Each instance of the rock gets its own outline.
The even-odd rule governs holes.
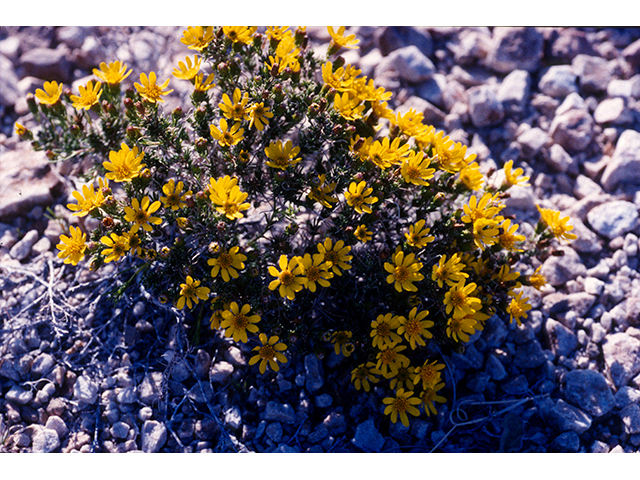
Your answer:
[[[242,414],[239,405],[233,405],[232,407],[225,411],[224,416],[224,423],[229,427],[236,430],[242,428]]]
[[[371,453],[377,453],[381,452],[385,442],[384,438],[375,426],[373,420],[369,419],[357,426],[355,435],[352,441],[355,446],[364,452]]]
[[[314,393],[324,386],[324,375],[321,361],[315,354],[310,354],[305,357],[304,362],[306,377],[306,388],[309,393]]]
[[[548,68],[548,69],[540,79],[538,86],[539,90],[546,95],[555,98],[564,98],[571,93],[578,92],[577,77],[573,72],[571,67],[568,65],[555,65]]]
[[[400,79],[405,80],[410,83],[420,83],[430,78],[436,71],[434,64],[428,57],[424,55],[416,45],[411,45],[394,50],[382,59],[375,71],[375,76],[381,75],[385,72],[391,71],[396,73]]]
[[[212,383],[218,384],[222,384],[226,383],[230,376],[234,371],[234,367],[231,363],[224,361],[219,361],[211,365],[210,374],[210,379]]]
[[[599,417],[608,413],[615,405],[614,397],[609,386],[606,381],[605,377],[600,373],[592,370],[575,370],[567,373],[564,378],[565,386],[564,397],[571,403],[594,417]]]
[[[618,237],[634,229],[637,224],[638,216],[638,207],[633,203],[622,200],[618,200],[604,203],[590,210],[587,215],[587,219],[590,225],[597,233],[610,239]]]
[[[20,92],[17,86],[19,79],[14,70],[13,62],[8,58],[1,54],[0,55],[0,71],[2,71],[2,75],[0,77],[0,105],[7,107],[15,105],[20,98]]]
[[[621,53],[624,59],[628,62],[631,67],[637,71],[640,67],[640,38],[623,49]]]
[[[55,359],[51,355],[47,353],[42,353],[34,359],[31,368],[31,373],[39,377],[43,377],[53,370],[56,365]]]
[[[99,388],[98,384],[85,375],[81,375],[76,380],[73,390],[74,399],[80,404],[90,405],[95,403],[97,401]]]
[[[377,39],[377,43],[383,56],[387,56],[392,52],[400,48],[412,45],[416,46],[425,56],[430,56],[433,52],[433,42],[431,36],[428,31],[423,31],[411,26],[388,26],[383,28]]]
[[[603,441],[597,440],[592,444],[591,449],[591,453],[609,453],[610,449],[609,445]]]
[[[543,264],[540,271],[546,278],[548,283],[553,286],[563,285],[570,280],[582,275],[586,275],[586,268],[576,251],[572,248],[567,246],[561,246],[557,249],[564,252],[564,256],[550,256]]]
[[[578,164],[577,160],[566,152],[566,150],[560,145],[554,143],[549,149],[547,154],[543,156],[547,164],[555,170],[559,172],[568,172],[572,170],[577,170]]]
[[[20,386],[15,385],[9,389],[4,397],[6,401],[14,403],[20,405],[27,405],[33,398],[33,392],[29,389],[25,389]]]
[[[56,431],[60,440],[63,438],[69,433],[69,429],[63,419],[55,415],[51,415],[47,420],[45,424],[45,428]]]
[[[130,428],[127,423],[120,421],[116,421],[110,429],[110,432],[113,437],[117,439],[126,439],[128,435]]]
[[[593,94],[605,91],[611,78],[611,74],[609,70],[607,60],[601,57],[594,56],[583,54],[578,54],[572,61],[572,68],[574,72],[578,77],[581,90],[587,94]]]
[[[20,261],[26,259],[30,255],[32,246],[37,242],[39,234],[37,230],[34,229],[27,232],[22,239],[17,242],[10,250],[9,254],[13,258]]]
[[[640,406],[634,403],[629,405],[628,405],[622,409],[619,415],[624,425],[625,433],[630,435],[640,433]]]
[[[48,81],[56,81],[69,84],[72,80],[72,67],[68,60],[69,56],[69,49],[64,45],[60,45],[57,49],[45,48],[36,48],[29,50],[22,54],[19,60],[19,65],[23,70],[25,75],[36,77]]]
[[[568,431],[570,432],[565,432],[557,436],[552,442],[550,446],[551,450],[566,453],[574,453],[579,451],[580,447],[580,439],[577,433],[573,431]]]
[[[32,445],[32,453],[50,453],[55,451],[60,445],[60,439],[57,432],[55,430],[44,427],[40,425],[35,425],[30,428],[33,428],[31,441]]]
[[[546,397],[539,402],[540,414],[550,426],[560,431],[565,432],[570,430],[575,432],[579,435],[582,434],[591,427],[592,421],[590,416],[578,408],[566,403],[562,398],[555,401],[550,398]]]
[[[146,405],[151,405],[161,399],[162,393],[163,376],[162,372],[148,372],[138,387],[138,394],[141,402]]]
[[[571,242],[572,248],[578,252],[583,253],[597,253],[601,251],[602,247],[599,242],[599,238],[597,234],[593,232],[590,228],[586,227],[583,222],[578,216],[570,215],[571,220],[570,223],[574,228],[571,233],[573,233],[578,237]]]
[[[606,98],[600,103],[594,112],[593,118],[597,124],[606,124],[621,125],[633,123],[633,116],[629,110],[626,107],[624,99],[620,97],[613,98]]]
[[[633,388],[629,386],[623,386],[618,390],[614,396],[615,402],[615,406],[621,409],[631,404],[637,404],[640,400],[640,390]]]
[[[345,433],[347,429],[347,425],[345,417],[341,412],[333,411],[327,415],[323,421],[323,425],[327,427],[329,434],[335,437],[341,436]]]
[[[570,294],[557,292],[544,296],[542,303],[543,303],[542,310],[546,315],[551,315],[553,316],[559,313],[570,311],[574,312],[577,316],[581,317],[585,316],[596,300],[596,297],[586,292],[578,292]]]
[[[595,55],[596,53],[589,41],[585,32],[574,28],[559,28],[553,32],[550,42],[549,55],[554,61],[554,63],[569,63],[579,54],[586,54]]]
[[[546,145],[549,140],[548,134],[536,126],[523,132],[517,138],[517,142],[521,145],[522,149],[521,150],[523,158],[530,159],[534,157]]]
[[[542,33],[537,29],[533,27],[496,27],[493,31],[493,49],[490,53],[487,62],[488,66],[494,70],[502,73],[506,73],[518,69],[533,72],[538,69],[543,55],[544,39]]]
[[[640,73],[626,80],[616,78],[612,79],[607,86],[607,97],[622,97],[628,100],[632,97],[636,98],[640,97]]]
[[[497,98],[502,104],[504,110],[508,113],[520,113],[524,111],[530,95],[531,77],[529,73],[525,70],[514,70],[503,79],[497,92]]]
[[[491,354],[487,356],[485,364],[485,371],[489,378],[497,381],[504,380],[508,375],[504,365],[495,355]]]
[[[547,359],[543,349],[537,339],[533,339],[521,344],[516,347],[516,352],[513,361],[514,365],[519,368],[526,369],[536,368],[544,364]]]
[[[326,408],[332,405],[333,399],[330,395],[325,393],[316,397],[314,402],[317,408]]]
[[[606,191],[611,192],[621,183],[631,183],[635,185],[640,185],[640,132],[631,129],[627,129],[621,134],[617,142],[615,150],[602,175],[601,184]]]
[[[167,441],[167,429],[164,424],[153,420],[146,420],[141,429],[141,448],[144,453],[158,453]]]
[[[625,386],[629,380],[640,372],[640,340],[622,332],[608,335],[605,339],[602,345],[602,350],[607,371],[610,375],[613,382],[617,388]]]
[[[199,348],[195,355],[193,370],[195,377],[201,380],[206,378],[210,368],[211,364],[211,357],[207,351],[200,349]]]
[[[549,130],[551,138],[566,150],[575,152],[585,150],[591,142],[594,134],[593,128],[594,124],[593,117],[585,110],[575,108],[554,117]]]
[[[263,419],[269,421],[275,421],[290,424],[295,423],[296,415],[293,407],[289,404],[283,404],[277,401],[268,401],[263,415]]]
[[[96,33],[94,27],[74,26],[65,26],[58,29],[57,28],[56,35],[59,41],[64,43],[71,48],[77,49],[82,47],[87,37]]]
[[[313,444],[318,443],[327,438],[329,434],[327,428],[324,424],[319,424],[307,437],[308,442]]]
[[[266,426],[265,432],[266,434],[273,442],[278,443],[282,440],[283,430],[282,424],[278,422],[273,422]]]
[[[546,337],[551,349],[557,357],[562,356],[568,357],[578,346],[578,341],[575,333],[554,319],[548,318],[545,324],[545,329]]]
[[[477,29],[465,29],[459,32],[457,43],[452,45],[456,65],[467,65],[472,64],[480,60],[484,60],[493,48],[491,34],[489,28],[479,28]]]
[[[585,101],[580,95],[579,93],[570,93],[557,108],[555,111],[555,116],[561,115],[573,109],[588,110],[588,107]]]
[[[487,85],[479,85],[481,86],[471,87],[468,91],[468,98],[469,116],[474,126],[481,127],[497,124],[504,118],[504,109],[501,102],[498,99],[495,89]]]

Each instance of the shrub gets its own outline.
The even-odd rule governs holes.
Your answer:
[[[499,313],[520,324],[530,308],[521,286],[542,287],[545,279],[528,265],[547,256],[553,239],[570,240],[572,227],[556,212],[540,208],[540,221],[527,239],[513,218],[502,214],[511,186],[527,184],[528,177],[510,161],[498,172],[484,172],[466,147],[424,122],[422,113],[412,110],[402,114],[391,109],[392,95],[337,55],[344,48],[357,48],[357,39],[329,28],[333,40],[323,60],[309,48],[305,28],[270,27],[260,34],[255,27],[188,27],[180,41],[195,51],[175,68],[172,80],[192,83],[191,106],[165,113],[160,105],[173,90],[153,72],[141,72],[132,89],[122,83],[133,72],[117,60],[93,70],[97,80],[88,82],[76,95],[55,82],[47,82],[27,101],[40,127],[35,134],[19,124],[16,132],[54,160],[85,159],[87,184],[73,194],[76,202],[68,205],[78,223],[58,243],[59,258],[70,265],[88,261],[92,270],[111,262],[133,261],[138,270],[124,285],[143,288],[189,325],[216,328],[235,341],[256,344],[250,363],[262,372],[278,369],[288,356],[331,351],[343,355],[355,389],[369,391],[373,383],[388,389],[384,412],[408,425],[408,415],[437,413],[436,404],[443,402],[443,364],[428,355],[430,342],[458,352],[492,315]]]

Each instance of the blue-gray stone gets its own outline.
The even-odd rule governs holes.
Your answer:
[[[352,442],[356,447],[365,452],[372,453],[380,453],[386,441],[375,426],[373,420],[370,419],[358,425],[355,435]]]

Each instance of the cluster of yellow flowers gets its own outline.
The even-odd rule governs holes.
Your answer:
[[[302,352],[322,353],[325,347],[354,361],[351,378],[355,388],[367,391],[383,377],[394,394],[383,401],[392,422],[408,423],[408,415],[436,413],[436,403],[442,403],[443,365],[423,355],[428,341],[439,341],[453,348],[481,330],[489,317],[503,311],[519,324],[530,308],[522,286],[541,288],[545,281],[538,271],[522,276],[518,261],[536,257],[553,239],[572,240],[571,227],[557,212],[541,208],[535,238],[524,238],[513,218],[503,214],[509,187],[527,185],[528,178],[510,160],[497,175],[486,177],[468,148],[425,122],[423,114],[412,109],[402,114],[391,109],[392,95],[336,55],[342,48],[357,48],[358,41],[343,28],[327,28],[332,39],[322,64],[308,47],[305,27],[269,27],[260,33],[256,27],[188,27],[180,41],[196,53],[179,62],[172,76],[191,83],[193,108],[165,115],[158,106],[171,91],[168,79],[160,82],[155,72],[142,73],[131,88],[121,86],[132,72],[122,62],[101,63],[92,79],[73,96],[56,82],[46,82],[28,103],[37,118],[51,118],[33,144],[54,156],[73,156],[89,151],[107,158],[98,165],[104,174],[72,194],[76,202],[67,206],[79,220],[58,243],[59,259],[74,266],[89,256],[92,269],[109,262],[140,261],[145,266],[141,280],[161,301],[197,322],[210,317],[209,326],[238,342],[259,342],[249,363],[277,371],[289,343]],[[99,226],[90,233],[83,225],[86,215],[99,220]],[[21,138],[34,138],[27,128],[15,125]]]

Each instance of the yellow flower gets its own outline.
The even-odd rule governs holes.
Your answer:
[[[473,222],[473,232],[474,242],[477,247],[483,250],[488,246],[498,243],[499,239],[500,230],[498,222],[494,219],[486,218],[479,218]]]
[[[291,31],[289,31],[289,26],[268,26],[265,33],[268,38],[275,40],[279,42],[286,36],[292,35]]]
[[[411,151],[409,155],[402,160],[401,169],[401,174],[404,180],[408,183],[425,186],[430,184],[426,180],[428,180],[434,177],[435,169],[429,168],[431,161],[428,157],[425,158],[424,153]]]
[[[457,319],[470,315],[472,315],[481,308],[481,300],[471,295],[475,292],[477,285],[474,283],[465,284],[465,279],[461,279],[460,281],[451,287],[449,291],[445,293],[444,302],[447,314],[452,314],[453,317]]]
[[[60,251],[58,254],[58,258],[64,259],[64,263],[67,264],[77,265],[84,257],[84,253],[86,249],[86,233],[82,233],[79,227],[70,226],[70,237],[65,235],[60,235],[60,243],[56,246]]]
[[[422,384],[422,388],[426,390],[441,382],[441,374],[440,370],[444,369],[445,365],[436,363],[438,362],[433,360],[433,363],[429,363],[429,359],[426,359],[422,366],[416,367],[414,372],[415,376],[413,381],[416,386],[420,381]]]
[[[340,48],[356,49],[360,47],[355,46],[360,42],[356,38],[355,33],[344,37],[345,26],[340,26],[336,33],[332,26],[327,26],[328,32],[332,38],[332,43],[329,48],[330,55],[340,50]]]
[[[350,350],[348,346],[351,344],[350,340],[352,336],[352,331],[337,331],[332,333],[331,340],[334,346],[334,351],[337,356],[341,353],[346,357],[350,356],[352,349]]]
[[[183,309],[185,305],[191,310],[193,303],[198,304],[200,299],[204,301],[209,297],[210,289],[207,287],[200,286],[201,282],[199,280],[195,280],[190,276],[186,276],[186,283],[182,283],[180,286],[180,295],[176,306],[179,309]]]
[[[27,135],[28,135],[29,131],[26,127],[21,124],[17,122],[15,124],[15,134],[21,137]]]
[[[371,391],[369,382],[376,383],[380,380],[375,375],[381,373],[375,369],[375,365],[372,361],[365,364],[361,364],[352,370],[351,375],[351,381],[357,390],[363,389],[367,392]]]
[[[521,175],[523,174],[523,168],[517,168],[512,171],[513,164],[513,160],[509,160],[504,166],[505,181],[504,186],[509,187],[516,185],[523,186],[527,186],[529,185],[528,181],[530,177]]]
[[[341,276],[342,274],[340,269],[347,270],[353,268],[348,263],[353,257],[347,254],[351,251],[351,246],[344,246],[344,240],[339,240],[334,246],[332,239],[327,237],[324,241],[325,242],[317,244],[318,252],[323,255],[323,261],[328,262],[334,274]]]
[[[414,385],[413,381],[415,377],[414,368],[410,366],[401,366],[396,373],[390,372],[384,377],[389,380],[389,388],[393,390],[394,389],[403,388],[407,390],[414,390]]]
[[[248,113],[250,120],[249,128],[254,127],[260,131],[262,131],[269,122],[268,118],[272,118],[273,114],[268,107],[265,107],[263,102],[258,103],[248,107]]]
[[[435,237],[429,234],[431,228],[424,228],[426,221],[423,219],[417,222],[409,227],[409,232],[405,234],[406,239],[408,245],[415,248],[423,248],[429,243],[434,241]]]
[[[266,165],[276,169],[286,170],[289,166],[294,165],[301,161],[301,157],[293,158],[300,153],[300,147],[294,147],[291,141],[287,140],[283,147],[281,139],[276,142],[271,142],[268,147],[265,148],[265,155],[272,161],[266,162]]]
[[[515,233],[518,228],[518,224],[511,225],[511,219],[505,219],[501,225],[501,232],[498,237],[498,242],[502,248],[512,251],[522,252],[524,250],[516,248],[516,243],[525,241],[525,237],[522,235],[518,235]]]
[[[324,84],[338,91],[342,91],[351,90],[353,85],[354,79],[362,72],[351,65],[345,65],[347,66],[337,68],[334,73],[332,62],[326,62],[321,68],[322,76]]]
[[[123,236],[126,240],[129,246],[129,250],[132,254],[136,254],[142,258],[143,251],[140,237],[135,232],[130,231],[124,233]],[[163,247],[163,249],[168,249],[168,247]]]
[[[510,266],[505,264],[500,267],[499,273],[492,275],[492,280],[495,280],[501,283],[510,282],[517,280],[520,276],[520,273],[516,271],[511,271]],[[521,286],[519,282],[518,281],[518,285]]]
[[[330,285],[329,279],[333,278],[334,274],[329,271],[330,265],[329,263],[324,261],[323,255],[318,253],[313,255],[313,259],[308,253],[301,257],[296,257],[298,262],[299,272],[303,278],[304,286],[314,293],[316,290],[316,283],[324,287],[329,287]]]
[[[128,241],[128,237],[124,235],[120,236],[112,232],[110,237],[104,235],[101,239],[101,243],[108,247],[100,252],[101,254],[106,256],[105,263],[118,260],[129,251],[130,247]]]
[[[301,290],[304,286],[305,281],[301,275],[301,268],[298,264],[297,258],[292,258],[289,262],[284,254],[280,256],[278,264],[280,270],[273,266],[268,267],[269,274],[277,278],[269,283],[269,289],[274,291],[277,287],[282,298],[286,297],[290,300],[294,300],[295,294]]]
[[[467,147],[458,142],[456,143],[447,136],[443,137],[443,132],[438,132],[437,135],[432,136],[432,145],[433,153],[438,163],[439,168],[450,173],[455,173],[459,171],[476,158],[476,153],[465,158]]]
[[[225,329],[225,336],[233,338],[235,342],[241,341],[245,344],[248,340],[247,332],[256,333],[260,330],[255,324],[261,320],[260,315],[248,315],[251,309],[250,305],[246,304],[240,309],[236,302],[232,302],[227,310],[222,313],[223,319],[220,326]]]
[[[325,184],[326,180],[326,174],[319,174],[317,181],[314,181],[312,188],[308,194],[308,198],[315,201],[328,208],[333,208],[330,203],[335,203],[339,200],[329,194],[334,191],[337,184],[334,182],[329,184]]]
[[[236,269],[245,269],[244,261],[248,258],[243,254],[239,252],[239,246],[234,246],[227,251],[221,250],[217,258],[212,258],[207,261],[208,265],[212,266],[211,275],[214,278],[220,273],[224,281],[228,282],[231,277],[238,279],[239,275]]]
[[[521,318],[527,318],[528,316],[527,311],[532,308],[528,302],[529,298],[522,298],[523,292],[518,292],[518,295],[514,294],[514,292],[510,292],[511,297],[511,301],[508,307],[506,312],[510,314],[510,323],[515,319],[518,325],[521,325]]]
[[[429,127],[423,124],[424,116],[423,112],[417,112],[415,109],[411,109],[403,115],[401,113],[397,113],[393,118],[394,122],[405,135],[414,137],[419,136],[425,133]]]
[[[72,95],[70,97],[73,107],[77,109],[90,109],[93,105],[97,104],[102,93],[101,84],[100,82],[96,82],[95,87],[91,80],[89,80],[86,87],[82,86],[78,86],[79,90],[80,96]]]
[[[200,51],[204,50],[214,38],[213,26],[204,27],[200,26],[190,26],[188,29],[183,31],[183,37],[179,40],[190,49]]]
[[[569,233],[574,227],[566,224],[570,218],[568,217],[560,218],[560,212],[549,209],[542,208],[536,204],[541,216],[540,221],[542,225],[547,227],[555,238],[570,241],[577,238],[576,234]]]
[[[157,78],[155,72],[151,71],[148,76],[144,73],[140,73],[140,84],[136,82],[134,85],[136,89],[144,99],[152,103],[156,103],[158,101],[163,102],[165,101],[160,96],[167,95],[173,91],[173,89],[169,90],[164,90],[168,85],[171,79],[168,79],[160,85],[156,85]]]
[[[469,335],[473,335],[477,328],[478,323],[473,313],[459,318],[450,317],[447,322],[447,326],[446,330],[447,336],[458,342],[469,342]]]
[[[408,414],[415,416],[419,416],[420,412],[415,405],[421,404],[421,399],[413,396],[413,391],[406,391],[402,388],[399,388],[395,393],[395,397],[388,397],[383,399],[383,403],[386,405],[384,412],[385,415],[390,415],[391,420],[395,425],[399,416],[402,423],[405,427],[409,427],[410,423],[409,422]]]
[[[39,100],[41,104],[52,105],[56,104],[59,100],[62,93],[62,89],[63,85],[59,84],[55,81],[45,81],[43,86],[44,90],[40,89],[36,89],[35,96]]]
[[[377,140],[371,144],[368,150],[368,158],[380,168],[384,169],[394,165],[402,164],[404,158],[411,155],[409,144],[407,143],[400,145],[400,138],[398,137],[391,142],[388,137],[384,137],[381,141]],[[420,171],[428,179],[430,174],[425,164],[420,164]],[[417,157],[415,161],[420,161],[422,157]]]
[[[219,103],[219,107],[226,118],[232,120],[238,121],[249,120],[247,109],[247,104],[249,100],[248,94],[245,91],[244,96],[238,87],[236,88],[231,99],[225,92],[222,98],[223,102]]]
[[[539,266],[534,272],[534,273],[529,276],[529,284],[538,290],[540,290],[543,286],[547,284],[546,278],[540,272],[541,266]]]
[[[411,253],[405,256],[403,250],[398,250],[392,257],[393,263],[384,263],[384,269],[391,274],[387,276],[387,283],[394,283],[395,288],[399,293],[403,290],[412,291],[417,291],[417,287],[412,282],[421,281],[424,277],[419,271],[423,266],[422,262],[415,261],[415,255]]]
[[[405,339],[409,342],[412,349],[416,349],[416,344],[423,346],[426,346],[424,338],[432,338],[432,334],[427,330],[434,325],[433,321],[423,319],[430,313],[426,310],[422,310],[418,314],[416,306],[409,313],[408,318],[402,317],[399,318],[400,325],[397,332],[400,335],[404,334]]]
[[[173,73],[174,76],[179,79],[190,80],[194,79],[198,73],[203,59],[194,54],[193,61],[188,55],[185,59],[186,63],[182,61],[178,62],[178,68],[174,68]]]
[[[372,238],[372,232],[367,229],[366,225],[360,225],[355,229],[354,234],[357,239],[365,243],[371,240]]]
[[[192,195],[192,191],[188,191],[183,194],[182,193],[184,186],[183,182],[181,180],[176,184],[174,179],[170,179],[161,189],[165,196],[161,196],[160,199],[164,205],[165,208],[170,208],[175,211],[186,206],[185,200],[188,195]]]
[[[110,85],[116,85],[120,83],[131,74],[132,70],[126,71],[127,65],[118,61],[114,61],[107,65],[104,61],[99,64],[100,69],[93,69],[93,73],[102,81]]]
[[[392,347],[401,342],[401,338],[395,331],[400,325],[399,317],[394,315],[391,312],[384,315],[378,315],[377,319],[371,323],[371,329],[370,336],[373,337],[372,344],[375,347],[381,349],[386,345]]]
[[[104,176],[108,179],[118,182],[128,182],[139,175],[140,171],[147,165],[140,163],[144,156],[144,152],[139,152],[138,146],[131,149],[123,142],[121,148],[118,152],[112,151],[109,154],[110,161],[104,162],[103,166],[109,172]]]
[[[210,131],[213,138],[217,140],[221,147],[229,147],[235,145],[243,139],[244,128],[240,128],[240,123],[235,123],[229,130],[229,127],[226,119],[222,118],[220,121],[220,129],[214,125],[210,125]]]
[[[82,188],[82,195],[78,190],[72,193],[73,197],[77,200],[78,204],[68,204],[67,206],[70,210],[76,212],[72,215],[81,217],[85,216],[93,210],[102,206],[105,200],[103,195],[102,188],[95,191],[93,185],[84,185]]]
[[[241,43],[248,44],[252,43],[253,39],[253,35],[256,31],[258,27],[238,26],[223,26],[223,31],[226,36],[234,43]]]
[[[210,318],[210,327],[213,331],[214,330],[220,329],[221,323],[224,319],[222,310],[214,310]]]
[[[484,175],[480,172],[478,163],[473,162],[467,165],[466,165],[459,171],[460,181],[470,190],[474,191],[478,190],[483,187],[484,181]]]
[[[136,233],[141,226],[146,231],[152,231],[151,224],[158,225],[163,221],[160,218],[151,216],[151,214],[158,210],[161,206],[161,201],[156,201],[151,203],[149,196],[144,196],[141,203],[135,198],[131,200],[131,207],[124,206],[125,220],[135,223],[131,229],[131,233]]]
[[[462,221],[466,223],[472,223],[481,218],[502,220],[501,216],[495,216],[504,208],[504,204],[497,203],[497,193],[496,195],[486,192],[479,201],[474,194],[471,196],[469,202],[463,206],[464,213],[461,218]]]
[[[194,81],[194,90],[200,92],[204,92],[212,88],[216,85],[213,83],[214,77],[213,73],[208,74],[205,79],[205,73],[198,73],[194,78],[193,83]]]
[[[437,282],[439,287],[442,288],[445,282],[451,287],[461,280],[468,277],[468,274],[462,271],[466,266],[461,262],[460,253],[455,253],[447,262],[446,258],[446,254],[441,257],[438,263],[433,265],[432,274],[432,280]]]
[[[420,396],[422,405],[426,414],[429,416],[432,414],[437,415],[437,411],[435,407],[435,402],[441,403],[445,403],[446,399],[437,393],[440,390],[444,387],[444,383],[440,383],[430,388],[426,389],[422,392]]]
[[[386,376],[388,371],[389,372],[397,373],[400,367],[407,367],[410,362],[408,358],[400,352],[406,349],[407,347],[403,345],[396,345],[392,346],[388,344],[380,346],[380,352],[376,355],[377,360],[376,367],[382,374]]]
[[[250,208],[250,203],[243,203],[248,197],[248,192],[242,192],[237,184],[238,180],[236,177],[232,178],[227,175],[216,180],[211,177],[209,187],[210,199],[217,207],[217,211],[224,214],[230,220],[242,218],[244,216],[241,212]]]
[[[372,213],[371,205],[377,202],[379,198],[369,195],[373,192],[373,188],[367,188],[365,181],[364,180],[359,183],[351,182],[347,190],[344,194],[348,204],[354,208],[359,214],[368,213]]]
[[[287,363],[287,359],[281,352],[287,349],[286,345],[278,342],[280,337],[276,336],[272,336],[268,339],[266,334],[262,333],[258,337],[262,345],[254,347],[252,351],[258,352],[249,361],[249,365],[253,365],[260,362],[259,369],[261,375],[265,373],[267,365],[269,365],[273,371],[278,372],[280,367],[277,362],[283,363]]]
[[[362,117],[365,106],[360,99],[349,92],[344,92],[343,94],[337,93],[334,98],[334,107],[340,114],[343,118],[350,121],[354,121]]]

